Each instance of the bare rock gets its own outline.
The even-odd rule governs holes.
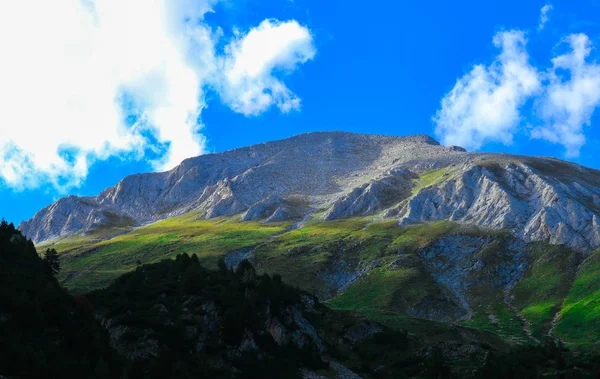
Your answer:
[[[32,219],[21,224],[20,230],[37,243],[104,228],[121,230],[193,211],[205,218],[239,215],[244,220],[282,221],[292,219],[305,219],[317,209],[325,211],[325,220],[380,214],[404,224],[446,220],[493,229],[507,229],[524,241],[547,241],[554,244],[564,244],[577,251],[586,253],[600,247],[600,172],[556,159],[467,152],[463,148],[441,146],[429,136],[396,137],[333,132],[304,134],[283,140],[187,159],[170,171],[129,176],[94,197],[66,197],[39,211]],[[421,178],[433,170],[442,170],[444,175],[438,180],[427,181]]]

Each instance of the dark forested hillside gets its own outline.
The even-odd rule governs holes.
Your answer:
[[[439,361],[429,361],[421,343],[401,332],[391,330],[354,313],[332,311],[311,295],[284,284],[279,276],[259,275],[247,261],[243,261],[232,271],[221,261],[219,270],[213,271],[201,267],[196,255],[183,254],[172,260],[141,266],[133,272],[122,276],[106,289],[90,293],[89,298],[96,305],[98,314],[109,331],[113,345],[123,358],[128,361],[127,376],[136,378],[211,377],[268,378],[335,377],[357,374],[389,378],[440,375],[448,372],[448,368]]]
[[[58,268],[50,253],[45,260],[39,256],[32,242],[4,220],[0,229],[0,376],[18,378],[185,378],[189,377],[224,378],[289,378],[320,374],[329,377],[378,370],[380,377],[418,376],[447,371],[447,367],[437,361],[428,364],[426,355],[414,355],[422,346],[404,333],[393,331],[358,315],[330,310],[312,296],[282,283],[280,276],[257,275],[253,267],[245,260],[232,272],[221,262],[219,271],[212,271],[201,267],[196,256],[180,255],[177,259],[141,266],[133,272],[122,276],[107,289],[73,297],[53,278]]]
[[[53,267],[46,261],[39,257],[32,242],[15,229],[14,225],[1,221],[0,227],[0,375],[7,377],[21,377],[25,378],[42,377],[46,378],[77,377],[109,378],[118,377],[121,369],[117,356],[110,347],[107,332],[96,322],[92,309],[82,298],[76,299],[64,291],[53,276]]]
[[[409,333],[399,325],[389,328],[356,312],[332,310],[319,302],[315,296],[285,284],[279,275],[258,274],[250,263],[244,259],[232,270],[222,259],[215,271],[201,266],[197,255],[180,254],[175,259],[147,265],[140,264],[135,270],[119,277],[108,288],[73,297],[53,277],[61,268],[55,252],[47,251],[42,260],[31,241],[4,220],[0,225],[0,377],[7,378],[366,378],[435,378],[458,377],[502,378],[535,377],[564,378],[597,377],[600,359],[592,354],[573,353],[549,338],[545,344],[533,344],[510,349],[505,345],[492,346],[489,341],[501,341],[498,337],[463,328],[456,329],[457,338],[447,334],[450,329],[431,324],[419,335]],[[442,337],[428,338],[441,331]]]

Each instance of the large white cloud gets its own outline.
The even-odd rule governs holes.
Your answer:
[[[493,43],[502,51],[490,66],[477,65],[467,74],[459,79],[452,90],[442,99],[441,108],[433,119],[436,126],[435,132],[442,140],[443,144],[464,146],[466,148],[477,149],[487,142],[501,142],[507,144],[511,143],[516,129],[521,120],[520,109],[528,98],[540,90],[540,80],[538,71],[529,63],[529,57],[525,48],[526,42],[524,33],[520,31],[507,31],[496,34]]]
[[[200,132],[202,124],[199,118],[205,105],[205,89],[211,87],[220,90],[223,98],[235,111],[255,115],[275,103],[284,111],[296,108],[299,101],[273,71],[279,69],[289,69],[314,57],[315,51],[310,32],[296,22],[266,21],[246,34],[236,36],[222,56],[214,50],[221,32],[208,26],[202,18],[218,0],[22,0],[0,2],[0,134],[0,181],[14,188],[36,187],[47,182],[62,190],[80,184],[86,177],[89,165],[96,160],[114,156],[141,158],[147,149],[158,151],[157,168],[171,168],[185,158],[204,152],[204,139]],[[135,123],[126,119],[136,113]]]
[[[578,156],[580,149],[585,143],[584,126],[590,125],[592,116],[596,108],[600,106],[600,64],[585,62],[591,52],[591,42],[586,34],[573,34],[566,39],[571,48],[570,52],[556,57],[552,60],[553,66],[548,73],[548,82],[544,94],[537,102],[539,114],[544,124],[533,129],[532,137],[563,145],[566,149],[567,156]]]

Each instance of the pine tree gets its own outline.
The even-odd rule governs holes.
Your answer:
[[[44,260],[48,268],[51,272],[53,276],[57,275],[60,271],[60,263],[58,254],[55,249],[47,249],[44,256]]]

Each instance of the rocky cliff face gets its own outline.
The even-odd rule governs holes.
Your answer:
[[[597,171],[553,159],[514,157],[493,157],[483,157],[472,163],[456,168],[448,167],[447,178],[436,185],[425,188],[387,213],[391,217],[398,217],[401,223],[416,223],[434,220],[448,220],[496,229],[509,229],[517,237],[527,242],[545,240],[555,244],[564,244],[577,251],[588,252],[600,246],[598,219],[598,202],[600,177]]]
[[[262,220],[266,221],[299,220],[317,212],[325,220],[371,215],[397,220],[402,224],[447,220],[494,229],[509,229],[517,237],[526,241],[546,240],[584,252],[600,247],[600,226],[597,221],[600,208],[600,172],[555,159],[465,152],[462,148],[441,146],[432,138],[425,136],[400,137],[363,135],[339,132],[305,134],[284,140],[188,159],[171,171],[130,176],[95,197],[67,197],[38,212],[34,218],[21,224],[20,229],[37,243],[103,227],[131,227],[189,212],[197,212],[198,216],[208,218],[238,215],[244,220]]]

